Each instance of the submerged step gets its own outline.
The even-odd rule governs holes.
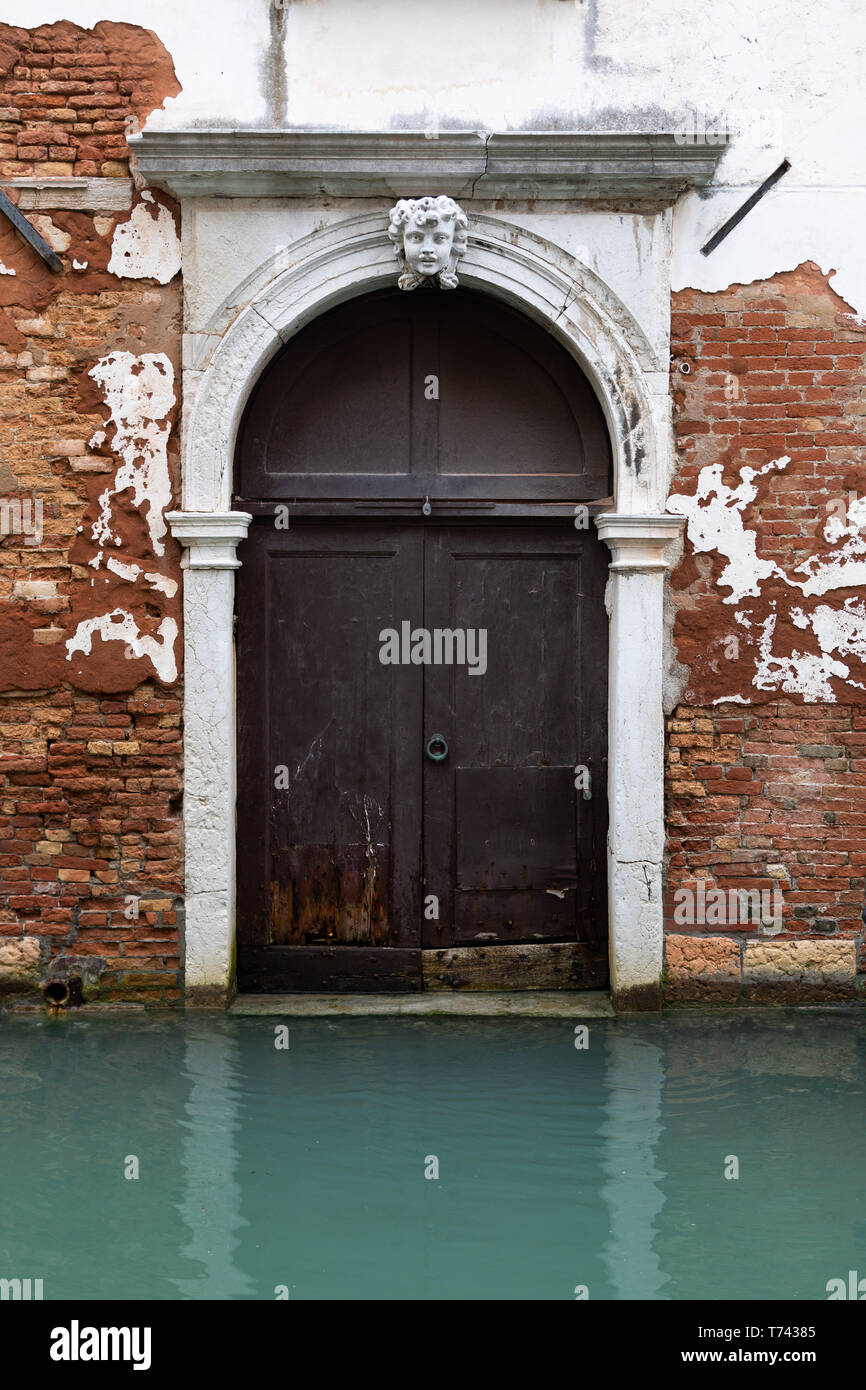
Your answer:
[[[460,992],[456,993],[439,992],[406,994],[239,994],[232,1004],[228,1013],[235,1015],[271,1015],[320,1016],[324,1015],[369,1016],[447,1015],[462,1017],[491,1017],[502,1016],[579,1018],[590,1017],[614,1017],[609,991],[559,991]]]

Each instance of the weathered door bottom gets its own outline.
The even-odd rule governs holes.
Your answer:
[[[243,945],[238,948],[237,967],[238,987],[241,992],[287,993],[302,991],[345,993],[371,992],[404,993],[421,990],[421,951],[416,949],[353,946],[323,946]]]
[[[480,991],[524,990],[577,990],[606,987],[608,982],[607,948],[605,944],[574,943],[542,943],[536,944],[449,948],[422,951],[422,971],[423,989],[431,991],[457,990]]]
[[[423,950],[345,946],[322,947],[268,946],[240,946],[238,953],[238,986],[241,992],[282,993],[317,990],[325,993],[449,991],[581,990],[606,988],[609,976],[605,943],[541,943]]]

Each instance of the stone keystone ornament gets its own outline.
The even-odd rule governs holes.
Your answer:
[[[468,217],[451,197],[443,195],[399,200],[390,211],[388,233],[402,270],[397,284],[401,290],[412,290],[422,285],[438,284],[443,289],[455,288],[458,284],[456,269],[458,259],[465,252],[467,244]]]

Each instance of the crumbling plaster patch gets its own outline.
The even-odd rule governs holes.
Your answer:
[[[846,607],[840,611],[821,605],[809,615],[798,608],[792,609],[790,616],[795,626],[803,630],[811,628],[821,648],[821,655],[795,650],[789,655],[775,655],[771,649],[778,616],[773,612],[763,622],[758,643],[759,656],[754,683],[758,689],[803,695],[808,702],[835,702],[836,698],[831,682],[833,676],[858,689],[866,689],[864,682],[853,679],[849,666],[832,655],[852,654],[860,661],[866,660],[866,611],[861,607]]]
[[[711,292],[767,280],[813,261],[829,279],[830,287],[861,316],[866,315],[866,260],[852,242],[852,228],[861,227],[866,216],[866,193],[865,189],[833,188],[822,190],[792,186],[802,171],[796,168],[752,209],[745,220],[707,257],[699,250],[750,195],[781,160],[785,150],[767,158],[750,183],[733,188],[720,188],[712,198],[700,198],[694,191],[683,194],[675,208],[671,281],[674,292],[687,288]]]
[[[674,493],[668,498],[667,509],[687,518],[687,537],[695,552],[712,552],[727,561],[715,584],[731,591],[722,597],[725,604],[742,604],[746,598],[761,599],[764,584],[771,576],[805,596],[840,593],[866,584],[866,540],[860,532],[866,520],[866,502],[856,498],[849,504],[844,523],[838,515],[828,518],[823,537],[833,549],[827,554],[809,556],[788,575],[776,562],[760,558],[757,532],[744,526],[743,515],[759,494],[754,479],[786,469],[791,459],[784,455],[759,469],[740,468],[740,486],[732,487],[724,482],[721,462],[701,468],[694,494]],[[795,604],[787,613],[794,627],[811,634],[818,651],[773,652],[773,641],[778,625],[777,600],[770,600],[771,613],[762,616],[748,603],[733,614],[740,632],[731,631],[736,640],[751,643],[755,650],[753,685],[760,690],[801,694],[808,702],[837,701],[831,678],[839,679],[855,689],[866,690],[866,608],[849,596],[838,609],[823,603],[810,610]],[[863,679],[857,679],[842,656],[854,657],[863,667]],[[805,571],[806,579],[795,577]]]
[[[107,267],[109,272],[121,278],[154,279],[158,284],[166,284],[179,272],[181,265],[181,245],[172,214],[168,207],[156,201],[152,193],[144,190],[129,219],[117,225],[113,233],[111,257]]]
[[[172,600],[178,592],[178,581],[132,557],[105,553],[108,546],[121,550],[125,542],[124,529],[115,513],[116,502],[129,491],[132,506],[143,514],[152,553],[164,557],[167,526],[163,515],[172,495],[167,449],[175,400],[173,365],[164,353],[135,354],[118,350],[100,359],[87,373],[101,390],[108,413],[106,429],[94,432],[90,447],[103,447],[107,438],[120,461],[111,484],[99,494],[97,515],[90,528],[90,538],[96,549],[88,564],[96,572],[102,567],[129,586],[143,586]],[[91,657],[95,635],[105,643],[123,641],[127,659],[148,657],[163,684],[172,684],[178,675],[176,647],[180,626],[173,616],[163,616],[154,632],[143,631],[144,614],[116,604],[107,612],[81,619],[66,645],[67,661],[76,653]],[[142,610],[141,597],[135,605]]]
[[[29,220],[50,248],[57,253],[61,254],[69,250],[72,239],[70,233],[57,226],[47,214],[30,214]]]
[[[165,353],[147,353],[137,357],[128,351],[111,353],[97,362],[89,374],[102,389],[110,412],[109,424],[114,426],[113,450],[123,459],[112,485],[100,496],[100,513],[92,528],[92,538],[99,545],[120,544],[120,537],[112,530],[111,497],[132,487],[134,506],[147,506],[147,522],[153,549],[158,556],[164,553],[163,538],[168,530],[162,513],[170,502],[171,488],[167,457],[167,445],[170,428],[168,418],[176,402],[172,364]]]
[[[123,641],[133,658],[148,657],[163,684],[171,684],[177,679],[177,667],[174,648],[178,633],[178,625],[174,619],[166,618],[160,623],[155,637],[141,633],[132,614],[121,609],[116,609],[109,613],[80,622],[73,637],[66,642],[69,660],[77,650],[89,656],[94,633],[98,633],[104,642]]]
[[[772,574],[782,574],[775,562],[761,560],[757,553],[757,533],[744,528],[742,514],[759,493],[752,480],[774,469],[784,469],[790,460],[784,457],[769,463],[757,471],[747,466],[740,470],[741,485],[733,490],[723,482],[723,464],[708,465],[701,470],[695,495],[674,494],[668,499],[667,510],[687,517],[687,535],[696,553],[713,551],[724,556],[728,562],[717,582],[720,587],[728,587],[732,592],[722,600],[727,603],[738,603],[745,595],[760,596],[760,582]]]

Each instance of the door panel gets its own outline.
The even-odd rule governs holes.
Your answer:
[[[282,532],[263,522],[254,525],[245,547],[239,585],[239,865],[239,978],[243,989],[271,963],[275,978],[293,972],[289,950],[304,947],[306,962],[322,957],[313,974],[343,978],[365,973],[361,955],[341,962],[340,948],[412,951],[415,961],[381,961],[380,973],[395,969],[404,989],[408,973],[419,980],[420,752],[409,731],[420,728],[422,688],[417,667],[384,667],[379,660],[379,633],[397,611],[415,625],[422,618],[422,532],[367,523],[343,529],[307,524]]]
[[[468,666],[429,666],[425,688],[425,739],[439,732],[450,745],[447,760],[424,768],[425,891],[440,897],[439,921],[425,921],[424,947],[598,939],[604,928],[605,814],[606,620],[602,601],[606,570],[598,537],[573,529],[498,525],[491,527],[428,528],[425,609],[427,627],[487,629],[487,671],[471,675]],[[575,766],[585,764],[594,779],[593,799],[587,802],[575,789]]]
[[[574,773],[572,767],[499,767],[489,768],[455,768],[456,889],[461,892],[546,889],[554,878],[574,881],[577,871]]]

